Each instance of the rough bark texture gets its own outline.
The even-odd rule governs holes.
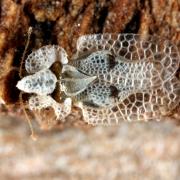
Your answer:
[[[1,75],[0,85],[1,85],[0,95],[6,106],[1,108],[1,111],[6,111],[13,112],[15,109],[15,114],[17,114],[16,108],[17,109],[19,105],[19,92],[15,86],[20,77],[18,75],[18,70],[27,37],[26,37],[29,25],[33,27],[33,32],[29,49],[31,51],[47,44],[58,44],[63,47],[64,47],[70,57],[76,50],[76,39],[83,34],[109,32],[127,32],[140,33],[145,35],[150,34],[155,34],[173,41],[178,47],[180,50],[180,15],[179,11],[180,7],[180,2],[177,0],[146,0],[142,1],[138,0],[118,0],[114,1],[98,0],[75,0],[71,1],[67,0],[60,1],[50,0],[34,0],[30,1],[24,0],[17,1],[7,0],[1,0],[0,39],[0,63],[1,67],[0,71]],[[175,111],[170,114],[171,117],[178,119],[179,113],[179,106]],[[176,76],[179,76],[178,71]]]
[[[0,139],[0,179],[113,179],[178,179],[180,170],[179,163],[180,160],[179,127],[169,122],[138,124],[132,124],[122,123],[120,127],[102,128],[103,127],[91,128],[83,123],[81,114],[79,109],[73,109],[72,113],[64,124],[53,121],[51,124],[55,131],[48,132],[44,131],[39,133],[40,138],[38,142],[34,143],[28,140],[26,126],[22,120],[23,115],[19,101],[19,92],[15,86],[20,77],[18,71],[27,38],[27,33],[29,26],[33,27],[33,31],[27,54],[33,50],[47,44],[57,44],[63,47],[67,52],[70,57],[76,50],[76,41],[78,37],[84,34],[110,32],[125,32],[140,33],[145,35],[154,34],[173,41],[178,47],[180,52],[180,0],[174,0],[71,0],[0,0],[0,93],[1,101],[6,103],[0,105],[0,110],[1,114],[16,116],[21,117],[21,121],[11,120],[0,117],[1,134]],[[175,119],[178,124],[180,121],[180,105],[165,119]],[[48,122],[41,117],[37,119],[42,128],[49,128]],[[179,69],[176,76],[180,79]],[[68,130],[61,132],[65,128],[69,128]],[[25,94],[24,101],[28,98]],[[78,130],[74,126],[80,127]]]

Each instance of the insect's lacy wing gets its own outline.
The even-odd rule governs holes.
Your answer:
[[[64,102],[63,103],[59,103],[54,100],[51,96],[41,96],[33,95],[35,96],[31,96],[28,102],[29,108],[33,113],[36,119],[42,128],[46,129],[50,128],[59,123],[61,123],[65,121],[67,116],[71,113],[72,100],[70,98],[66,98]]]
[[[180,83],[175,77],[167,81],[163,86],[158,89],[151,90],[138,93],[133,93],[127,98],[111,107],[105,108],[94,108],[86,105],[80,104],[80,108],[82,109],[84,120],[88,123],[94,125],[114,125],[122,122],[123,120],[128,121],[141,121],[156,120],[160,120],[179,104],[180,100]]]
[[[65,50],[59,46],[55,45],[46,45],[48,46],[44,46],[35,51],[34,51],[29,55],[25,61],[25,68],[28,73],[34,73],[39,71],[40,70],[49,68],[55,61],[59,61],[63,64],[67,64],[68,62],[67,55]]]
[[[158,37],[154,36],[147,36],[145,37],[140,35],[134,34],[117,34],[103,33],[105,34],[101,34],[85,35],[80,37],[77,41],[77,52],[76,56],[82,56],[87,53],[90,52],[105,50],[110,51],[113,55],[117,56],[121,56],[124,57],[124,61],[128,60],[129,61],[148,61],[160,63],[164,74],[166,71],[166,78],[172,76],[177,70],[179,66],[180,60],[180,58],[177,47],[169,41],[164,39],[159,39]],[[164,77],[163,73],[162,75],[161,73],[162,77]]]
[[[64,102],[65,103],[59,103],[55,101],[52,97],[48,95],[49,96],[44,95],[46,96],[41,96],[35,95],[37,96],[32,96],[29,100],[29,108],[32,110],[39,110],[49,107],[54,109],[54,113],[55,113],[57,119],[61,119],[61,120],[65,118],[71,111],[72,100],[70,98],[66,98]]]

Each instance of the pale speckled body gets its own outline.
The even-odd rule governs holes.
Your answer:
[[[179,66],[180,58],[178,52],[177,47],[168,41],[164,40],[160,40],[156,37],[150,36],[145,38],[134,34],[96,34],[94,35],[88,35],[80,37],[77,42],[77,52],[73,60],[68,63],[67,56],[64,50],[57,46],[46,46],[34,52],[26,60],[25,65],[27,72],[36,74],[26,77],[17,83],[22,84],[16,86],[27,93],[35,93],[38,98],[38,103],[31,103],[34,96],[29,100],[31,109],[40,109],[50,106],[54,108],[57,118],[65,118],[71,111],[71,104],[79,106],[82,110],[85,121],[91,124],[117,124],[123,120],[133,121],[140,120],[160,119],[166,113],[175,108],[180,101],[180,83],[175,76],[175,74]],[[44,86],[38,86],[39,90],[35,91],[29,90],[25,90],[25,80],[31,79],[42,71],[49,71],[53,74],[49,69],[54,62],[60,61],[62,65],[62,71],[60,77],[54,78],[53,83],[48,83],[47,88]],[[60,86],[60,91],[63,91],[65,95],[65,102],[61,104],[52,99],[50,95],[55,88],[57,82]],[[47,72],[47,78],[43,78],[49,81],[53,79]],[[47,100],[39,96],[48,96]],[[52,89],[51,92],[47,90]],[[39,93],[43,91],[44,93]]]

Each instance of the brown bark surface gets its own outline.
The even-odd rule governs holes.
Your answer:
[[[180,48],[180,2],[177,0],[146,0],[142,1],[138,0],[118,0],[114,1],[100,0],[75,0],[71,1],[67,0],[58,1],[52,0],[34,0],[30,1],[26,0],[15,1],[11,0],[2,0],[1,3],[0,30],[0,63],[1,67],[0,71],[1,75],[0,84],[0,96],[7,106],[2,106],[1,111],[6,111],[18,113],[16,110],[19,105],[19,92],[15,86],[20,77],[18,75],[18,71],[27,37],[27,33],[29,26],[33,27],[33,32],[27,54],[33,50],[47,44],[57,44],[63,47],[67,52],[70,57],[76,50],[76,41],[78,37],[84,34],[110,32],[125,32],[140,33],[144,35],[154,34],[172,41]],[[179,113],[179,107],[168,116],[178,119]],[[179,76],[178,71],[176,76]]]

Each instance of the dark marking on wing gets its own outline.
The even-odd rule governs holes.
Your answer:
[[[119,89],[118,91],[117,87],[113,86],[110,86],[111,94],[112,97],[117,98],[119,93]]]

